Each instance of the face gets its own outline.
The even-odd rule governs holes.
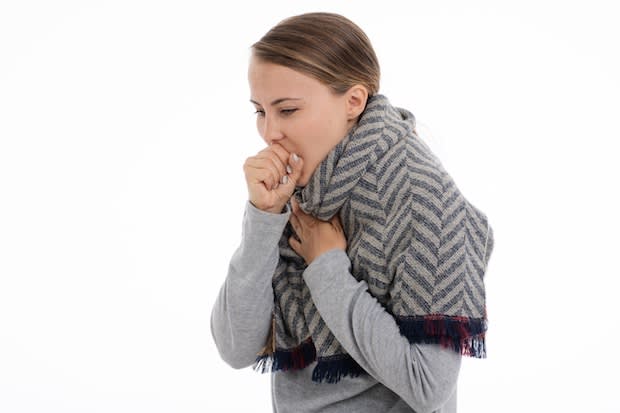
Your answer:
[[[262,61],[252,56],[249,67],[249,81],[252,101],[257,111],[257,128],[260,135],[268,145],[278,143],[290,153],[295,153],[304,160],[303,170],[297,186],[305,186],[315,169],[327,155],[346,135],[349,130],[355,123],[359,115],[348,92],[342,95],[336,95],[327,86],[315,79],[287,67]]]

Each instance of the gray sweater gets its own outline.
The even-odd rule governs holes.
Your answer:
[[[447,413],[456,412],[456,390],[461,361],[461,355],[435,345],[411,344],[401,335],[394,319],[368,291],[365,281],[358,282],[349,272],[350,260],[344,251],[330,250],[314,260],[305,271],[303,277],[311,292],[312,298],[323,319],[343,347],[368,374],[353,378],[346,377],[336,384],[312,382],[311,375],[316,362],[300,371],[277,372],[272,374],[272,391],[273,411],[280,413],[297,412],[391,412],[434,412]],[[235,368],[244,368],[252,365],[266,341],[270,328],[273,299],[271,281],[279,256],[278,243],[291,211],[279,215],[261,211],[248,202],[243,219],[241,243],[231,259],[228,274],[214,305],[211,316],[211,332],[222,359]]]

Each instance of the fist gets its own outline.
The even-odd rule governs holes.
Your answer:
[[[302,171],[303,160],[295,154],[291,154],[279,144],[272,144],[254,156],[247,158],[243,167],[250,201],[254,206],[264,211],[280,214],[294,191]]]

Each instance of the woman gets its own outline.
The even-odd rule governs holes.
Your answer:
[[[231,259],[229,272],[212,311],[211,325],[213,336],[222,358],[235,369],[250,366],[272,371],[273,409],[277,412],[456,412],[456,388],[462,355],[485,357],[486,316],[483,277],[493,246],[493,234],[485,215],[465,199],[443,167],[415,131],[415,119],[411,112],[392,106],[385,96],[379,94],[379,64],[369,41],[360,28],[342,16],[325,13],[310,13],[283,20],[253,46],[249,69],[251,100],[256,109],[258,130],[267,147],[245,161],[244,169],[249,197],[244,216],[242,242]]]

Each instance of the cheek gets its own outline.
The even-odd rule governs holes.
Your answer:
[[[308,162],[313,160],[321,145],[321,137],[323,133],[321,126],[310,119],[304,122],[297,124],[295,128],[295,133],[294,142],[297,149],[302,153]]]
[[[329,125],[322,121],[317,122],[307,122],[299,130],[302,132],[296,136],[295,143],[296,149],[304,159],[304,169],[300,184],[304,186],[316,168],[327,154],[330,148],[330,140],[328,135],[329,131]]]
[[[316,142],[322,142],[325,138],[331,128],[332,120],[328,115],[322,112],[312,114],[314,115],[306,121],[304,126],[307,135],[313,135]]]
[[[336,124],[333,118],[328,115],[323,115],[313,125],[312,129],[313,143],[313,150],[319,157],[324,157],[331,148],[335,145],[336,141],[340,138]]]
[[[259,117],[257,117],[256,122],[256,128],[259,135],[263,140],[265,140],[264,133],[263,123],[261,118]]]

